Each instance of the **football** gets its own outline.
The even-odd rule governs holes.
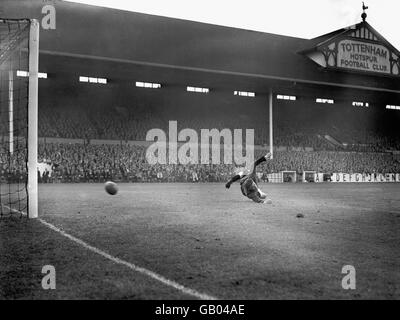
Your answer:
[[[105,184],[105,189],[108,194],[113,195],[117,194],[118,190],[118,188],[117,184],[111,181],[107,181]]]

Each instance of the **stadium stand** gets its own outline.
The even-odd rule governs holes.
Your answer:
[[[52,163],[52,176],[40,175],[40,182],[91,182],[108,180],[142,182],[225,181],[235,169],[234,165],[162,165],[150,166],[145,159],[145,145],[126,145],[126,141],[145,141],[148,130],[159,127],[168,133],[168,120],[178,120],[178,129],[191,128],[199,132],[203,128],[255,129],[255,144],[264,147],[268,144],[268,114],[264,105],[257,98],[237,101],[232,98],[213,98],[211,104],[206,96],[191,99],[188,93],[178,94],[172,99],[161,99],[161,94],[117,97],[103,91],[84,95],[76,95],[75,101],[46,99],[39,110],[39,136],[46,139],[40,144],[39,161]],[[333,105],[318,105],[312,99],[295,103],[276,101],[274,124],[274,145],[278,147],[274,160],[264,166],[265,173],[292,170],[301,173],[306,170],[328,173],[338,172],[359,173],[400,173],[399,158],[391,151],[400,150],[400,145],[396,136],[398,130],[396,126],[397,115],[374,107],[361,108],[338,102]],[[18,179],[19,170],[8,172],[7,164],[2,164],[2,179]],[[59,143],[45,142],[49,138],[81,139],[84,143]],[[114,144],[93,144],[93,140],[113,140]],[[128,106],[123,101],[128,101],[132,104]],[[379,123],[386,123],[383,128]]]
[[[46,183],[55,182],[103,182],[108,180],[138,182],[224,182],[235,170],[235,165],[179,165],[149,165],[145,157],[146,147],[137,145],[109,145],[105,144],[99,145],[71,143],[41,143],[39,150],[39,162],[50,164],[52,171],[51,175],[45,171],[40,174],[40,182]],[[400,172],[400,162],[397,157],[389,153],[326,151],[277,151],[273,160],[266,163],[262,169],[264,173],[292,170],[300,174],[305,170],[309,170],[327,173],[339,172],[372,174],[377,173],[387,173]],[[12,181],[17,181],[25,171],[24,167],[17,168],[12,166],[11,170],[6,162],[1,161],[1,179]],[[261,155],[263,151],[259,150],[257,156]]]
[[[202,111],[197,113],[195,107],[188,109],[182,108],[167,114],[158,110],[134,106],[130,108],[124,107],[81,108],[72,106],[56,107],[57,108],[45,107],[40,110],[39,129],[39,136],[46,137],[84,139],[129,140],[141,141],[145,139],[147,131],[158,127],[168,132],[168,120],[178,120],[178,129],[189,128],[199,131],[203,128],[255,129],[255,144],[261,145],[268,143],[268,115],[263,111],[255,110],[259,117],[247,114],[240,107],[229,111],[217,104],[219,112],[209,111],[204,112],[204,108],[198,108]],[[345,108],[336,105],[327,111],[313,105],[309,108],[296,106],[298,111],[294,113],[293,108],[285,108],[280,106],[276,110],[274,125],[275,130],[274,139],[274,144],[278,146],[310,148],[317,150],[377,151],[394,150],[400,150],[400,144],[396,138],[397,131],[390,115],[381,115],[369,110],[349,110],[352,106]],[[331,137],[337,144],[331,143],[325,136]],[[376,127],[380,123],[386,123],[385,128]]]
[[[313,39],[304,39],[211,25],[128,12],[112,11],[104,9],[93,11],[91,7],[62,3],[57,9],[69,18],[57,25],[56,42],[50,37],[41,37],[40,68],[49,73],[48,79],[39,80],[39,113],[40,161],[51,163],[55,170],[43,181],[101,181],[108,179],[134,181],[221,181],[234,170],[234,166],[149,166],[145,159],[145,146],[124,144],[128,141],[143,141],[150,129],[159,128],[168,131],[168,121],[177,120],[179,129],[190,128],[199,132],[202,128],[255,129],[254,143],[265,149],[269,142],[268,91],[274,92],[274,145],[277,151],[274,160],[266,165],[266,171],[293,170],[299,172],[306,170],[329,172],[400,172],[396,151],[400,152],[399,129],[400,112],[384,109],[387,103],[398,104],[399,82],[397,68],[392,75],[366,74],[344,69],[340,72],[317,64],[307,53],[316,51],[318,44],[338,40],[338,36],[353,29],[340,29]],[[392,53],[399,53],[364,20],[353,28],[364,28]],[[107,85],[80,83],[78,78],[82,74],[109,78]],[[1,161],[2,179],[14,179],[23,168],[9,169],[10,165]],[[211,86],[209,95],[185,92],[185,85]],[[163,88],[154,90],[135,87],[135,81],[158,81]],[[255,97],[234,97],[233,90],[256,91]],[[320,104],[315,101],[318,96],[335,99],[333,104]],[[277,100],[279,93],[297,96],[295,100]],[[40,17],[40,3],[31,7],[31,15]],[[119,45],[104,47],[103,34]],[[368,106],[352,106],[352,100],[368,103]],[[205,39],[200,47],[193,38]],[[108,24],[96,25],[106,16]],[[12,11],[10,5],[10,17],[17,13]],[[97,26],[96,33],[92,29],[93,24]],[[70,139],[70,144],[61,139]]]

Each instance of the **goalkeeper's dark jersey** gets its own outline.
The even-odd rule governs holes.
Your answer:
[[[240,180],[240,182],[242,194],[255,202],[260,203],[264,202],[266,195],[262,193],[258,187],[256,174],[255,173],[251,173],[251,174],[243,176]]]

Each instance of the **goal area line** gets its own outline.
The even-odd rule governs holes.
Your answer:
[[[97,254],[117,264],[122,265],[134,271],[146,276],[178,291],[186,295],[188,295],[201,300],[219,300],[215,297],[204,293],[199,292],[195,290],[182,285],[161,275],[157,273],[124,260],[114,256],[100,249],[95,247],[80,239],[64,231],[52,224],[46,221],[41,218],[37,218],[38,221],[45,226],[77,244],[92,252]],[[22,214],[26,217],[27,213],[9,207],[5,205],[2,205],[6,208],[13,212]]]

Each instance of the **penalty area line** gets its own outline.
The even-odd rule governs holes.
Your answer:
[[[145,268],[137,266],[134,264],[113,256],[108,253],[89,244],[82,240],[71,235],[50,223],[40,218],[36,219],[44,225],[50,229],[58,233],[72,241],[80,245],[86,249],[99,255],[117,264],[125,266],[134,271],[140,273],[144,275],[160,282],[165,285],[173,288],[187,295],[203,300],[217,300],[217,298],[207,294],[201,293],[193,289],[184,286],[176,282]],[[24,215],[27,213],[13,209],[7,206],[3,206],[12,211],[18,212]]]

